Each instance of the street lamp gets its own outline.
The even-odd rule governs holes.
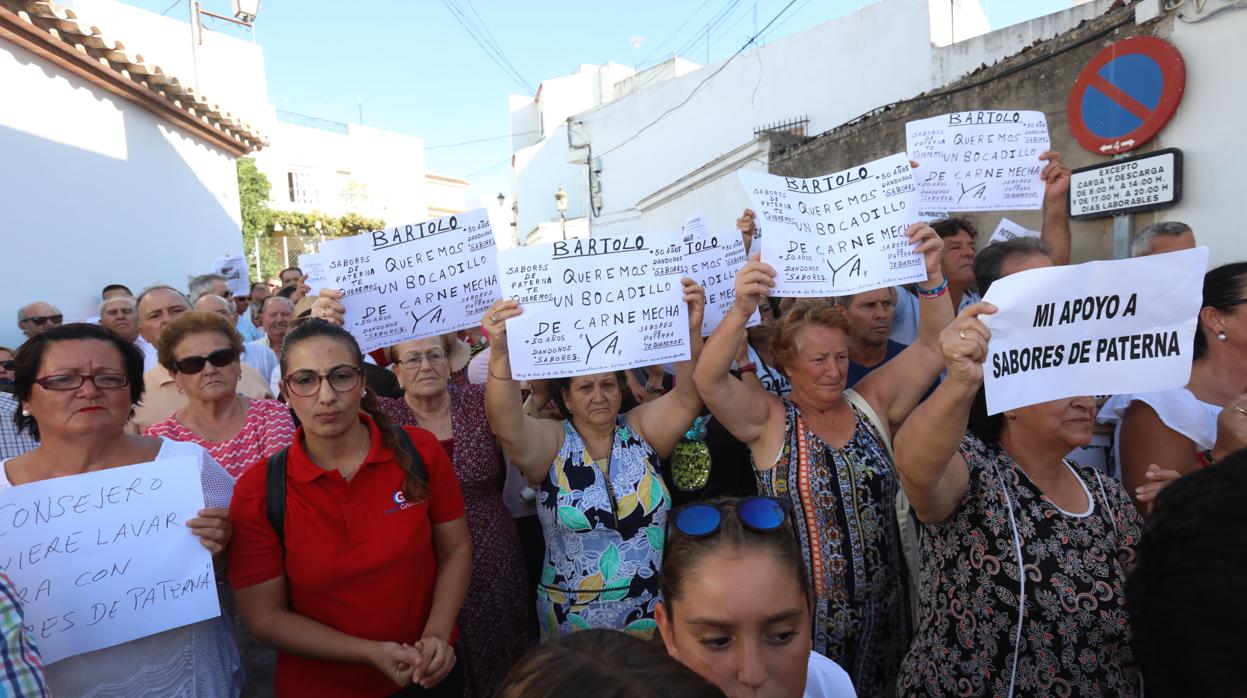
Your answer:
[[[500,208],[504,207],[506,198],[504,194],[500,192],[497,196],[497,200]]]
[[[559,212],[560,218],[562,239],[566,240],[566,228],[565,223],[566,217],[568,193],[560,186],[554,195],[556,206]]]

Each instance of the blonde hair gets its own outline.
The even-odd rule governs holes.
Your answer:
[[[799,299],[779,317],[771,333],[770,343],[775,365],[785,376],[789,376],[787,368],[793,364],[798,353],[797,338],[801,331],[810,325],[823,327],[849,333],[849,327],[844,307],[822,298]]]
[[[171,372],[175,372],[174,365],[177,360],[174,353],[176,346],[189,336],[202,333],[217,333],[226,337],[232,349],[241,357],[244,349],[242,339],[235,326],[220,314],[208,311],[192,311],[185,312],[168,323],[161,332],[157,345],[159,364]]]

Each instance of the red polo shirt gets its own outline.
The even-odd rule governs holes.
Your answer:
[[[311,461],[302,442],[303,428],[298,429],[287,457],[286,553],[283,560],[282,548],[266,516],[266,460],[248,469],[236,483],[229,513],[234,533],[229,550],[229,581],[235,589],[245,588],[286,575],[291,610],[353,636],[382,641],[413,643],[420,639],[431,608],[437,565],[432,539],[432,526],[465,516],[464,502],[450,459],[430,431],[404,427],[426,464],[429,496],[418,504],[403,504],[401,494],[403,474],[392,452],[382,442],[377,426],[367,415],[360,415],[371,431],[371,449],[357,474],[348,482],[337,470],[323,470]],[[379,696],[393,694],[399,687],[370,665],[323,661],[280,652],[276,672],[277,695]]]

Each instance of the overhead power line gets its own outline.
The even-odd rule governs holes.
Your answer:
[[[534,88],[529,84],[508,59],[496,43],[489,43],[492,38],[483,22],[479,28],[475,26],[461,7],[453,0],[443,0],[444,5],[455,19],[492,62],[519,86],[529,93],[535,92]],[[481,36],[487,34],[487,39]]]
[[[441,144],[430,146],[426,146],[425,150],[432,150],[456,147],[505,139],[520,136],[540,133],[539,129],[527,131],[514,133],[498,136],[447,144]]]
[[[777,14],[752,36],[731,56],[710,74],[699,82],[682,101],[663,112],[656,118],[616,145],[601,153],[597,154],[597,157],[604,157],[618,150],[635,139],[669,115],[687,104],[705,84],[718,75],[751,45],[798,1],[790,0]]]

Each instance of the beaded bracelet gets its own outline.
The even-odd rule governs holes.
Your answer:
[[[925,300],[934,300],[944,295],[947,291],[947,278],[944,278],[936,288],[928,290],[924,289],[919,286],[915,286],[919,298]]]

